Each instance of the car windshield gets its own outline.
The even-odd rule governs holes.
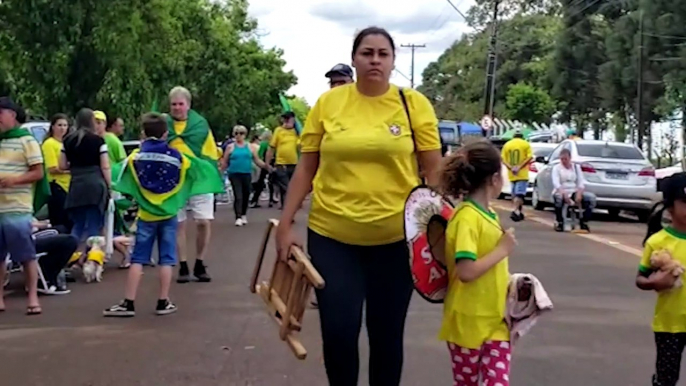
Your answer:
[[[535,148],[535,147],[532,149],[535,157],[547,157],[551,154],[554,149],[555,148]]]
[[[632,146],[615,145],[608,143],[606,144],[578,144],[577,146],[579,155],[584,157],[605,158],[636,160],[640,160],[644,159],[643,154],[636,148]]]

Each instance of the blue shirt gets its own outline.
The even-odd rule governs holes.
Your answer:
[[[237,143],[233,143],[233,150],[229,157],[229,162],[228,173],[238,173],[251,174],[252,172],[253,154],[249,147],[248,143],[244,143],[241,147]]]

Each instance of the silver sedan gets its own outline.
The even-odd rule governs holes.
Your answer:
[[[532,204],[538,211],[553,204],[553,194],[552,171],[554,166],[560,163],[559,156],[562,149],[569,149],[572,160],[575,164],[579,164],[586,180],[586,191],[596,194],[597,202],[597,208],[606,209],[614,216],[618,215],[620,210],[632,211],[643,221],[647,220],[651,207],[662,198],[657,191],[657,184],[655,176],[655,168],[637,147],[631,144],[614,142],[583,140],[565,140],[547,158],[535,160],[545,165],[539,172],[536,178],[532,195]]]

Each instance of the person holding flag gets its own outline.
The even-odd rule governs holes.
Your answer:
[[[191,92],[184,87],[178,86],[171,90],[169,94],[171,113],[167,118],[168,130],[168,136],[167,140],[170,146],[183,154],[205,160],[215,165],[217,174],[211,176],[218,184],[222,184],[222,178],[218,169],[219,151],[207,120],[191,108]],[[200,282],[210,282],[211,278],[207,272],[204,262],[209,244],[210,238],[210,223],[214,218],[214,193],[208,193],[190,197],[186,207],[182,208],[178,214],[178,225],[177,242],[180,265],[177,281],[179,283],[186,283],[190,281],[190,272],[187,262],[186,239],[186,210],[189,209],[192,213],[197,226],[196,259],[192,274]]]
[[[140,149],[135,151],[122,163],[116,165],[113,170],[113,189],[133,197],[138,204],[139,208],[134,250],[132,254],[124,300],[104,311],[104,316],[121,317],[130,317],[135,315],[134,301],[142,273],[143,266],[150,263],[153,245],[157,242],[159,250],[160,282],[160,290],[156,310],[157,315],[166,315],[176,312],[176,307],[169,299],[169,292],[172,276],[172,268],[177,262],[177,214],[192,197],[205,194],[213,194],[223,191],[223,185],[219,179],[216,164],[199,158],[187,155],[174,148],[166,142],[168,131],[166,120],[158,113],[148,113],[142,118],[144,139]]]

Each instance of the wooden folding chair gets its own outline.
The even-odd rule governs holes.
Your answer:
[[[287,343],[296,357],[301,360],[306,358],[307,352],[297,335],[301,330],[304,313],[309,301],[311,293],[313,287],[319,289],[323,288],[325,284],[324,280],[311,263],[308,255],[300,248],[295,246],[291,247],[287,263],[276,257],[270,279],[259,284],[257,283],[271,233],[274,227],[278,227],[279,221],[271,218],[266,229],[250,284],[250,292],[259,294],[265,303],[268,311],[279,327],[279,337]]]

